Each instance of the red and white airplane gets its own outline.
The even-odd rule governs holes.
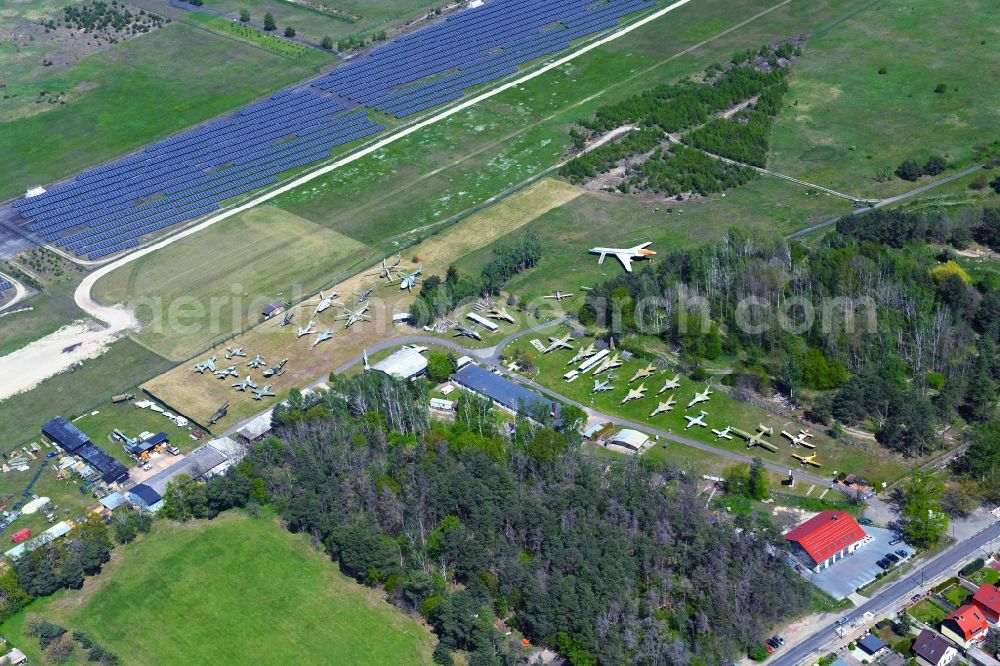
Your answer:
[[[619,248],[597,247],[590,248],[587,252],[600,255],[598,262],[599,265],[603,264],[605,258],[609,255],[616,257],[622,264],[627,272],[632,272],[631,264],[633,259],[638,259],[649,258],[657,253],[646,248],[652,243],[650,241],[630,248]]]

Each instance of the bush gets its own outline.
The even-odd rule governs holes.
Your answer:
[[[904,161],[895,169],[895,174],[901,179],[909,181],[917,181],[923,173],[923,168],[914,159],[909,159]]]
[[[334,44],[331,37],[327,35],[322,38],[321,47],[327,50],[333,50]]]
[[[966,577],[982,569],[985,565],[983,558],[978,558],[964,566],[959,570],[959,574],[964,577]]]
[[[765,647],[760,644],[752,646],[748,651],[748,657],[755,661],[763,661],[767,659],[768,653]]]
[[[923,169],[923,173],[926,175],[937,175],[943,172],[947,167],[947,162],[943,157],[936,155],[929,158]]]
[[[946,92],[948,86],[944,83],[940,83],[934,88],[934,92],[938,94],[942,94]]]
[[[292,38],[295,37],[296,33],[295,29],[291,26],[286,26],[285,30],[284,31],[284,36],[288,38]]]

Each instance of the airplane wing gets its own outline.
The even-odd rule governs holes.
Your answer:
[[[598,262],[598,265],[602,265],[606,257],[606,253],[602,252],[600,255]]]
[[[624,253],[619,253],[615,255],[621,262],[627,272],[632,272],[631,263],[631,257]]]
[[[777,447],[759,438],[755,443],[765,449],[772,452],[777,453]]]

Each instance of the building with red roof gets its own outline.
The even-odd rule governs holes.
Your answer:
[[[851,515],[842,511],[826,510],[801,524],[784,535],[785,539],[791,543],[793,551],[801,557],[807,558],[811,569],[817,571],[827,568],[836,561],[854,552],[867,535]]]
[[[983,584],[978,588],[973,597],[973,602],[986,616],[989,621],[993,623],[1000,623],[1000,585]]]
[[[974,604],[967,604],[946,616],[941,625],[941,633],[947,638],[951,639],[963,648],[968,649],[973,644],[983,639],[988,632],[989,625],[983,612]]]

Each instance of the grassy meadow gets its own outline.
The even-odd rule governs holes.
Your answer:
[[[300,664],[305,655],[322,663],[353,665],[374,664],[428,664],[435,640],[426,628],[389,605],[377,593],[360,586],[338,572],[336,566],[301,535],[290,534],[271,518],[252,519],[232,512],[210,522],[197,521],[185,524],[158,520],[151,533],[117,551],[102,575],[88,579],[82,591],[63,592],[35,603],[5,624],[5,635],[34,660],[42,662],[37,640],[26,635],[26,623],[35,616],[85,633],[120,658],[122,664]],[[85,664],[81,649],[73,657]]]

